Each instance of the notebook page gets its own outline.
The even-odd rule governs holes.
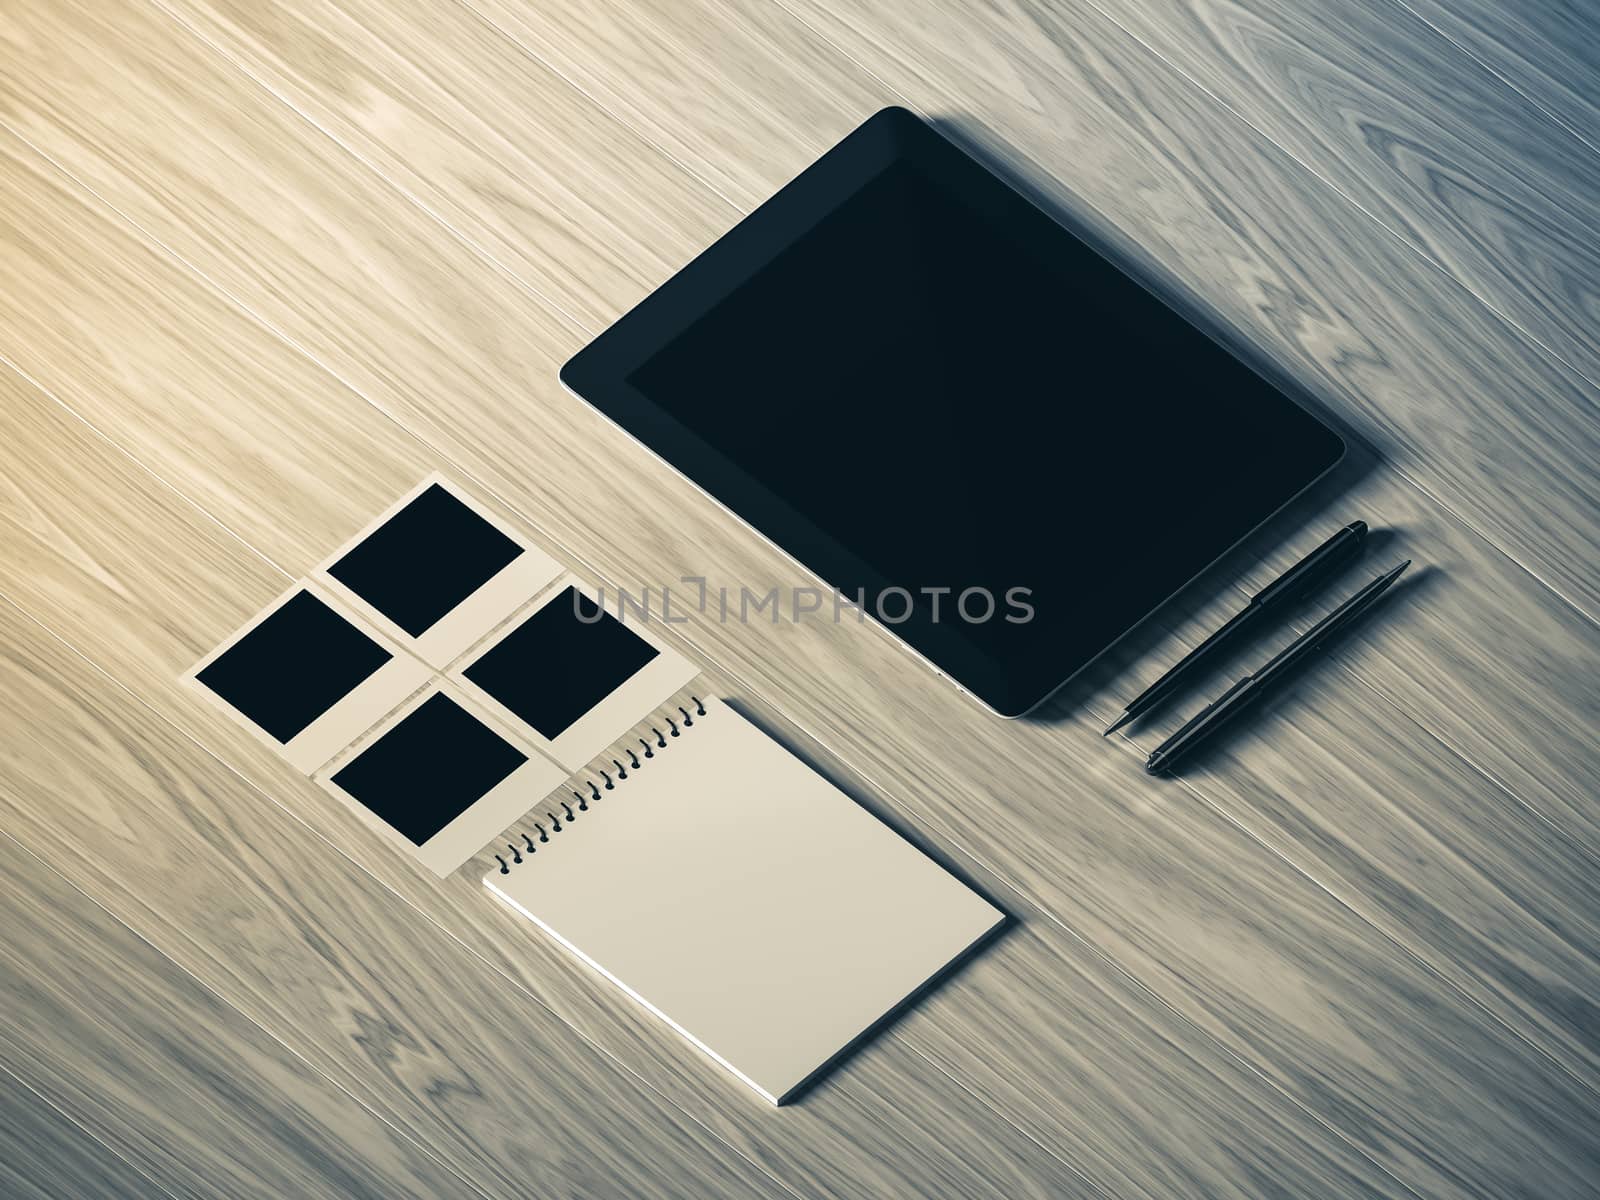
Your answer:
[[[708,699],[706,713],[649,759],[509,874],[490,873],[484,883],[776,1104],[1001,920],[1000,912],[723,703]]]

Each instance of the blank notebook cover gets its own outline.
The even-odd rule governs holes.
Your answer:
[[[1002,921],[1003,914],[735,712],[714,699],[680,733],[576,815],[523,861],[485,876],[487,886],[774,1103],[781,1103]]]

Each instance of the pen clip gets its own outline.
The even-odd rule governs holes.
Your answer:
[[[1298,601],[1319,590],[1344,563],[1354,558],[1362,549],[1366,532],[1365,522],[1357,522],[1340,531],[1285,573],[1251,596],[1251,604],[1260,605],[1277,600]]]
[[[1281,599],[1290,602],[1304,599],[1323,585],[1328,569],[1326,564],[1318,564],[1322,569],[1295,571],[1275,579],[1252,596],[1251,604],[1260,605]]]
[[[1198,716],[1204,716],[1218,708],[1236,693],[1252,682],[1252,676],[1248,675],[1239,680],[1207,706]]]

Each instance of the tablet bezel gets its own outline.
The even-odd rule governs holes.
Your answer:
[[[908,160],[978,207],[1032,203],[907,109],[887,108],[874,115],[572,357],[559,373],[564,387],[602,413],[824,585],[831,586],[830,565],[843,577],[866,579],[883,588],[892,585],[876,567],[822,531],[806,516],[653,402],[628,381],[637,369],[877,175],[898,160]],[[1124,630],[1083,659],[1064,650],[1053,664],[1042,654],[1023,662],[1000,663],[938,626],[922,630],[924,645],[915,644],[893,625],[883,625],[899,643],[998,715],[1012,719],[1031,711],[1169,600],[1170,595],[1146,612],[1131,612]],[[1327,431],[1331,451],[1326,464],[1232,544],[1236,545],[1335,467],[1345,454],[1345,441],[1310,412],[1306,413]],[[828,563],[804,561],[793,545],[827,546]],[[1045,212],[1069,237],[1081,236]],[[1238,356],[1213,337],[1219,353]],[[1173,596],[1192,580],[1186,578],[1173,589]],[[1152,291],[1154,302],[1172,308]]]

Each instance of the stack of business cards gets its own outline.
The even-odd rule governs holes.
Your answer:
[[[641,625],[629,625],[601,608],[594,593],[565,572],[559,562],[449,482],[437,476],[424,480],[187,674],[194,686],[427,867],[443,875],[461,865],[559,782],[694,677],[697,669]]]

